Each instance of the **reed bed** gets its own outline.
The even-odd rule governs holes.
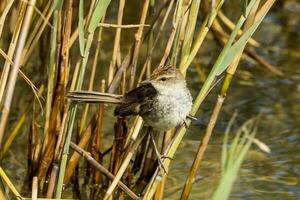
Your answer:
[[[114,1],[106,0],[75,1],[71,0],[38,1],[34,0],[24,1],[5,0],[0,2],[0,57],[2,68],[0,87],[1,114],[0,123],[0,158],[5,157],[20,133],[20,129],[27,124],[30,128],[28,135],[28,182],[31,186],[32,193],[20,194],[1,167],[0,171],[2,186],[0,196],[3,200],[11,198],[3,188],[7,186],[15,198],[26,199],[24,195],[33,199],[45,198],[50,199],[74,198],[103,199],[164,199],[165,180],[169,176],[159,168],[151,141],[141,117],[123,118],[112,118],[111,110],[103,104],[94,106],[74,103],[66,97],[69,91],[84,90],[121,94],[135,87],[143,80],[148,79],[154,68],[168,64],[178,66],[182,73],[188,76],[188,69],[194,66],[193,61],[207,36],[210,32],[224,46],[195,98],[191,114],[195,117],[203,102],[215,85],[220,84],[221,89],[217,97],[213,111],[206,129],[206,133],[195,155],[189,155],[194,161],[186,180],[180,199],[188,199],[192,189],[194,179],[200,168],[202,159],[221,110],[234,75],[243,54],[253,59],[274,75],[283,76],[282,72],[254,52],[250,47],[259,48],[260,44],[251,37],[276,0],[241,0],[240,18],[235,23],[226,17],[226,10],[221,10],[225,0],[214,1],[204,0],[172,0],[156,1],[144,0],[137,3],[136,11],[139,17],[134,24],[124,24],[126,8],[132,7],[133,1],[125,0]],[[225,179],[230,177],[229,181],[233,182],[246,152],[254,140],[254,123],[252,119],[246,126],[251,126],[242,138],[238,135],[235,143],[241,142],[238,148],[245,149],[234,153],[240,156],[238,161],[232,160],[233,150],[223,167]],[[155,137],[164,156],[173,157],[191,122],[188,118],[185,124],[164,134]],[[32,90],[32,99],[23,111],[13,111],[13,97],[17,95],[16,85],[20,83],[23,78]],[[219,199],[220,192],[226,191],[227,198],[230,193],[230,187],[224,188],[223,179],[211,199]],[[13,112],[20,112],[20,118],[11,125],[8,122]],[[39,57],[37,74],[27,67]],[[163,164],[168,172],[172,159],[164,159]],[[72,187],[73,195],[69,196],[63,192]],[[234,167],[234,172],[228,172],[231,163]],[[108,126],[113,127],[113,132],[106,132]],[[222,149],[226,154],[227,146]],[[107,37],[111,33],[115,37]]]

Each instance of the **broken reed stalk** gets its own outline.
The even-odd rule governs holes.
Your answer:
[[[37,200],[38,194],[38,180],[36,176],[34,178],[33,176],[32,187],[32,195],[31,196],[32,200]]]
[[[11,70],[10,77],[8,81],[7,88],[7,92],[4,101],[3,109],[2,109],[0,121],[0,149],[2,146],[2,139],[5,131],[6,125],[8,118],[12,101],[13,96],[16,83],[20,64],[21,64],[21,58],[27,36],[29,31],[31,18],[33,13],[36,0],[31,0],[27,8],[26,12],[22,26],[19,39],[18,42],[16,52],[14,59],[14,63]]]

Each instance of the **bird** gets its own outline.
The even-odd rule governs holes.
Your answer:
[[[163,132],[167,131],[184,123],[190,112],[192,107],[192,102],[193,100],[190,91],[187,86],[185,78],[178,68],[172,65],[167,65],[156,68],[152,73],[149,80],[145,80],[137,87],[128,92],[124,96],[115,94],[86,91],[70,91],[67,96],[74,101],[92,103],[106,103],[117,104],[114,113],[115,116],[124,117],[134,115],[138,115],[142,117],[146,124],[155,130]]]

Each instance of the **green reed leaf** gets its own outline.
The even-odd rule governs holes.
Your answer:
[[[79,19],[78,23],[79,35],[79,44],[80,52],[81,56],[84,56],[85,41],[84,34],[84,4],[83,0],[80,0],[79,5]]]
[[[91,18],[91,20],[89,24],[88,31],[89,33],[94,32],[98,25],[101,19],[104,15],[111,0],[98,0],[97,5],[96,3],[95,9]]]

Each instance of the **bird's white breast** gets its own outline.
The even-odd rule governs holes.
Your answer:
[[[183,123],[187,116],[191,110],[192,106],[192,98],[190,93],[186,86],[185,81],[184,84],[178,84],[180,85],[173,84],[175,85],[171,87],[167,87],[160,85],[154,85],[158,92],[154,103],[153,108],[148,114],[143,117],[147,124],[158,130],[166,131]]]

